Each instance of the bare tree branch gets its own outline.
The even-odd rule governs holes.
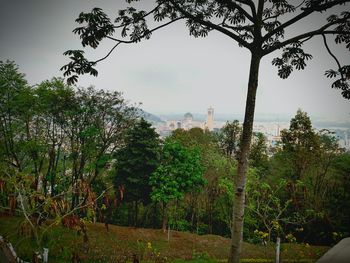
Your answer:
[[[110,55],[118,45],[123,44],[120,42],[115,45],[113,47],[107,54],[106,56],[102,58],[95,61],[94,62],[95,64],[99,62],[104,60],[110,56]]]
[[[344,80],[345,80],[345,79],[341,71],[341,66],[339,61],[336,56],[332,53],[327,43],[327,40],[325,34],[322,34],[323,39],[324,43],[325,46],[328,52],[333,58],[336,62],[338,66],[338,69],[341,75],[341,79]]]

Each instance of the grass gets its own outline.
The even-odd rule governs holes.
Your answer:
[[[98,223],[87,225],[88,241],[88,247],[84,247],[83,236],[78,234],[77,231],[65,228],[60,225],[53,227],[44,238],[45,242],[45,246],[49,248],[49,262],[71,262],[73,254],[78,255],[82,262],[123,262],[132,261],[133,257],[139,257],[142,261],[155,262],[162,262],[171,261],[175,263],[190,262],[194,263],[215,262],[224,262],[228,254],[230,240],[217,235],[206,235],[200,236],[185,232],[172,231],[169,243],[167,240],[167,233],[163,233],[163,230],[125,227],[110,225],[108,233],[103,224]],[[0,234],[12,243],[17,253],[22,259],[30,261],[33,253],[36,249],[35,241],[31,236],[30,231],[21,235],[19,230],[24,218],[14,217],[6,217],[2,216],[0,219]],[[282,244],[282,249],[281,254],[282,262],[313,262],[327,251],[328,247],[314,246],[307,246],[300,244]],[[242,250],[242,262],[273,262],[274,254],[274,245],[264,246],[244,243]]]

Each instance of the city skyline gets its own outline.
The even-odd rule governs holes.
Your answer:
[[[213,132],[220,132],[221,128],[223,128],[226,123],[234,119],[228,120],[216,120],[214,108],[210,106],[207,110],[207,113],[201,118],[195,118],[192,113],[188,112],[182,115],[168,116],[161,122],[152,122],[156,132],[163,138],[171,135],[171,133],[177,129],[189,130],[193,128],[199,128]],[[259,120],[254,122],[253,127],[254,132],[262,133],[265,136],[267,147],[275,147],[281,140],[281,130],[288,130],[290,126],[290,120],[270,120],[260,121]],[[340,122],[338,127],[335,122],[327,123],[317,123],[312,122],[313,129],[317,132],[321,132],[325,129],[331,132],[331,134],[337,138],[339,146],[344,149],[350,152],[350,126]],[[242,121],[240,121],[240,125],[242,125]]]
[[[183,110],[168,112],[147,112],[165,120],[170,119],[180,119],[187,113],[193,114],[194,120],[200,121],[204,121],[207,117],[206,112],[207,108],[199,112],[195,112]],[[294,112],[288,113],[280,113],[276,112],[270,113],[256,113],[254,120],[260,122],[272,122],[270,121],[276,122],[280,121],[281,122],[289,122],[296,114],[298,109],[305,111],[304,109],[298,107]],[[307,112],[313,123],[322,122],[337,123],[346,124],[350,125],[350,114],[337,119],[326,117],[327,116],[314,115]],[[218,121],[231,121],[236,120],[243,121],[244,115],[243,113],[227,113],[217,112],[215,108],[215,119]]]

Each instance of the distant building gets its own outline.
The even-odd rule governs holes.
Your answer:
[[[182,125],[183,123],[183,129],[188,130],[192,128],[193,128],[193,116],[192,114],[188,112],[188,114],[187,112],[184,116],[184,119]]]
[[[206,127],[209,131],[213,131],[214,127],[214,109],[211,107],[209,107],[207,111],[207,121],[205,127],[206,125]]]
[[[189,113],[184,114],[184,121],[187,122],[192,122],[193,120],[193,115],[192,114],[188,112]]]
[[[188,112],[184,114],[182,119],[180,120],[166,120],[165,123],[156,126],[156,130],[163,138],[170,135],[174,130],[179,129],[189,130],[193,128],[196,128],[207,129],[210,131],[216,131],[218,132],[220,128],[224,125],[224,122],[222,122],[214,123],[214,110],[211,106],[207,111],[207,120],[206,122],[195,120],[193,115],[189,112]]]
[[[341,136],[337,136],[338,142],[338,144],[339,146],[347,151],[350,151],[350,139],[348,137],[348,132],[346,131],[345,130]]]
[[[181,121],[177,121],[176,129],[177,127],[177,129],[181,129],[182,128],[182,124]]]

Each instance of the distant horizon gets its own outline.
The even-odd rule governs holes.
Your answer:
[[[292,113],[255,113],[255,121],[272,121],[289,122],[295,115],[298,109],[297,109]],[[202,120],[206,116],[206,112],[197,112],[178,110],[180,111],[153,111],[153,112],[142,109],[149,113],[155,115],[159,117],[168,117],[179,118],[183,117],[183,115],[187,113],[191,113],[194,117],[194,119],[198,119]],[[313,122],[326,122],[337,123],[342,122],[340,123],[350,124],[350,113],[344,113],[344,116],[339,116],[337,119],[331,116],[327,116],[316,114],[311,113],[301,109],[307,113]],[[244,116],[244,113],[234,113],[216,112],[214,107],[214,120],[218,121],[235,120],[233,119],[243,120]]]

